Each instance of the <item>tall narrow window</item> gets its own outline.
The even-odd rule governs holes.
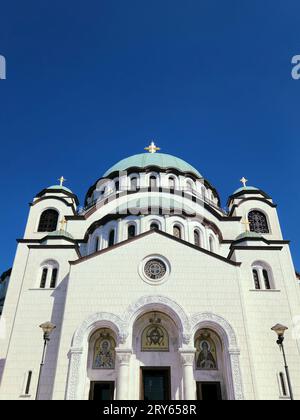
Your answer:
[[[250,228],[251,232],[261,233],[265,233],[266,234],[270,232],[269,229],[267,219],[265,215],[262,212],[258,211],[251,211],[248,216],[248,219],[250,224]]]
[[[44,211],[41,216],[38,229],[38,232],[52,232],[56,230],[59,216],[58,212],[55,210],[50,209],[45,211]]]
[[[136,236],[136,229],[135,225],[130,225],[128,228],[128,239],[132,238]]]
[[[53,268],[52,273],[51,279],[50,288],[53,288],[53,290],[56,286],[58,271],[58,269],[57,268]]]
[[[115,190],[117,193],[120,189],[120,183],[121,182],[117,181],[115,183]]]
[[[111,230],[109,236],[108,246],[110,247],[114,245],[115,243],[115,230]]]
[[[40,288],[42,288],[42,289],[46,287],[46,283],[48,274],[48,269],[46,268],[44,268],[42,272],[42,275],[40,284]]]
[[[268,290],[272,289],[271,288],[271,284],[270,283],[268,271],[265,268],[263,271],[263,276],[265,285],[265,289]]]
[[[187,190],[189,191],[193,191],[193,185],[191,181],[187,181],[186,186]]]
[[[194,230],[194,244],[199,247],[201,246],[201,241],[200,234],[198,230]]]
[[[30,393],[30,388],[32,376],[32,371],[29,371],[27,375],[27,378],[25,390],[25,395],[29,395]]]
[[[255,288],[256,290],[260,290],[261,287],[260,286],[259,278],[258,273],[259,272],[255,269],[253,269],[253,276]]]
[[[150,185],[151,189],[155,189],[157,186],[157,180],[156,176],[151,176],[150,179]]]
[[[173,177],[170,177],[169,180],[169,188],[171,189],[175,189],[176,185],[175,180]]]
[[[177,238],[182,239],[182,233],[181,228],[177,225],[176,224],[173,228],[173,235]]]
[[[130,188],[132,191],[136,191],[138,186],[138,182],[137,177],[133,177],[132,179],[131,177],[131,183]]]

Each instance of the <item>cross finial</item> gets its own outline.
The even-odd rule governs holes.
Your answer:
[[[152,141],[150,145],[151,146],[146,147],[145,150],[152,154],[156,153],[157,151],[161,150],[160,148],[155,145],[154,141]]]
[[[243,184],[244,188],[248,186],[246,185],[248,181],[249,180],[244,177],[239,181]]]
[[[251,225],[248,219],[246,218],[241,222],[244,226],[245,224],[245,229],[246,233],[250,232],[250,225]]]
[[[63,187],[64,182],[67,181],[64,177],[65,176],[61,176],[58,180],[60,181],[60,186]]]
[[[66,219],[65,218],[64,216],[60,222],[59,222],[61,226],[61,230],[64,231],[65,230],[65,226],[67,223]]]

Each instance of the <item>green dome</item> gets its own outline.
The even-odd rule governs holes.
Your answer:
[[[235,191],[233,194],[236,194],[240,192],[255,191],[259,191],[259,189],[255,187],[251,186],[246,186],[248,187],[242,187]]]
[[[258,233],[254,232],[245,232],[241,234],[235,239],[237,240],[251,238],[261,239],[262,237],[263,236]]]
[[[64,190],[72,194],[74,193],[68,188],[64,186],[56,185],[54,185],[49,187],[46,189],[57,190]]]
[[[56,231],[48,233],[47,237],[48,236],[53,237],[59,236],[63,236],[70,239],[74,239],[72,235],[64,230],[56,230]]]
[[[144,153],[129,157],[120,161],[108,170],[104,175],[105,178],[114,172],[124,171],[130,168],[134,167],[141,168],[145,168],[149,166],[156,166],[165,169],[176,169],[182,172],[189,172],[202,179],[202,175],[192,166],[183,160],[174,156],[166,154],[158,153]]]

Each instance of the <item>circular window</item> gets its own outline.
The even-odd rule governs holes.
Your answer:
[[[145,265],[144,271],[146,276],[152,280],[159,280],[165,276],[167,270],[166,266],[163,261],[157,259],[153,259],[149,261],[148,261]]]
[[[139,268],[139,273],[143,280],[150,284],[157,285],[164,283],[167,279],[170,273],[170,265],[168,261],[164,258],[160,256],[152,255],[141,261]]]

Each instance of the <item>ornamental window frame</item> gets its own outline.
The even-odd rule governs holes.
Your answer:
[[[57,261],[53,260],[47,260],[42,263],[38,271],[38,276],[36,284],[36,288],[42,290],[55,290],[58,284],[59,272],[59,265]],[[43,287],[41,286],[44,285]]]
[[[269,291],[276,290],[276,287],[274,279],[273,271],[270,265],[263,261],[256,261],[251,265],[252,273],[252,281],[254,285],[254,290],[259,291]],[[257,274],[257,280],[253,273],[256,272]],[[266,280],[265,273],[267,274],[267,278]],[[257,287],[258,285],[259,283],[259,288]]]
[[[139,275],[143,281],[149,284],[154,286],[158,286],[165,283],[168,280],[171,273],[171,267],[170,263],[164,256],[157,254],[152,254],[143,259],[140,263],[138,267],[138,271]],[[162,262],[165,266],[166,267],[166,271],[163,277],[159,279],[152,279],[147,276],[145,272],[145,267],[147,263],[151,261],[152,260],[158,260]]]
[[[249,227],[250,227],[250,231],[264,235],[268,235],[272,234],[270,221],[269,218],[268,214],[263,210],[259,208],[254,208],[250,210],[249,210],[247,215],[247,219],[250,224]],[[267,230],[267,232],[261,232],[257,230],[252,230],[251,227],[251,222],[249,218],[252,212],[257,212],[264,216],[266,224]]]
[[[58,229],[58,225],[60,218],[60,212],[57,208],[53,207],[49,207],[42,209],[42,210],[37,221],[36,232],[41,234],[45,234],[54,232]],[[57,214],[57,221],[55,229],[51,230],[40,230],[40,227],[43,215],[47,212],[49,212],[50,211],[55,211]]]

